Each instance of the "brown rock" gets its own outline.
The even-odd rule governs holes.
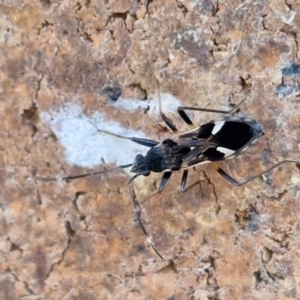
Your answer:
[[[227,3],[160,0],[150,1],[42,1],[38,2],[10,1],[0,4],[2,14],[0,46],[0,83],[2,121],[0,125],[1,152],[0,243],[0,299],[299,299],[299,228],[300,212],[299,169],[292,164],[283,166],[243,187],[236,188],[223,181],[210,164],[190,172],[188,183],[199,182],[184,194],[179,191],[180,173],[175,174],[164,191],[142,203],[142,218],[157,248],[168,261],[161,261],[147,244],[141,230],[135,220],[126,187],[128,175],[122,170],[65,183],[61,181],[47,182],[36,181],[36,176],[55,176],[87,172],[80,164],[70,163],[58,132],[63,123],[58,123],[56,133],[49,123],[58,111],[67,111],[74,104],[81,108],[81,118],[92,118],[96,112],[103,114],[108,122],[114,121],[124,128],[142,132],[156,140],[172,136],[163,122],[150,112],[151,99],[157,97],[156,84],[147,66],[148,61],[160,84],[160,91],[180,99],[182,105],[225,109],[247,97],[241,109],[244,114],[261,122],[266,134],[248,153],[220,165],[236,178],[246,178],[284,158],[299,158],[300,133],[299,102],[299,5],[295,2],[283,3],[226,1]],[[161,174],[155,174],[138,180],[133,184],[140,202],[156,190]],[[121,92],[120,98],[150,101],[138,110],[119,109],[119,95],[114,106],[112,96],[116,88]],[[197,125],[221,117],[212,114],[194,113],[193,119]],[[183,131],[189,128],[169,111],[165,111]],[[87,138],[73,144],[73,149],[87,142]],[[113,93],[108,95],[104,87],[113,87]],[[118,152],[130,152],[122,148]],[[49,118],[46,123],[45,112]]]

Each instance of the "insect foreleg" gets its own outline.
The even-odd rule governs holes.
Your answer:
[[[170,178],[172,173],[171,171],[166,171],[163,175],[163,177],[162,178],[157,192],[161,192],[165,187],[169,181]]]
[[[185,190],[186,184],[188,175],[188,171],[189,170],[185,169],[182,175],[181,183],[180,185],[180,189],[183,193]]]

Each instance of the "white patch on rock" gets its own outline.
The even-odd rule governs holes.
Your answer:
[[[79,166],[91,168],[104,163],[112,163],[119,165],[133,163],[136,155],[139,154],[145,155],[150,148],[135,143],[129,140],[122,139],[98,130],[106,131],[129,137],[149,138],[143,132],[123,127],[117,122],[106,119],[106,116],[100,112],[96,112],[90,117],[86,116],[79,105],[70,103],[58,110],[53,110],[41,113],[42,121],[49,125],[61,144],[65,149],[65,157],[68,163]],[[158,103],[157,99],[149,102],[136,100],[124,99],[119,99],[116,103],[110,104],[119,109],[135,110],[149,106],[149,113],[158,116]],[[176,98],[167,94],[163,94],[163,107],[168,113],[176,111],[177,106],[181,104]]]

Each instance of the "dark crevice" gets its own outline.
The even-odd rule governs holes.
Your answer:
[[[272,30],[266,25],[266,20],[267,14],[263,14],[265,15],[262,15],[263,21],[262,22],[262,26],[263,30],[270,31]]]
[[[79,20],[81,19],[76,19],[77,22],[76,31],[79,37],[82,37],[84,41],[86,41],[92,44],[93,43],[92,34],[91,34],[87,32],[86,31],[84,27],[85,27],[83,21]]]
[[[49,278],[51,274],[57,265],[60,265],[63,261],[66,253],[70,247],[72,239],[73,235],[74,237],[75,232],[71,227],[70,223],[68,220],[65,224],[66,231],[67,235],[67,246],[63,250],[61,254],[61,258],[55,263],[52,264],[50,268],[48,273],[47,273],[45,277],[45,282]]]
[[[164,273],[166,270],[167,272],[171,270],[172,271],[175,273],[178,273],[178,270],[177,270],[175,262],[172,260],[170,260],[167,265],[163,266],[161,269],[157,270],[157,274],[162,273]]]
[[[258,271],[253,272],[253,275],[255,279],[255,287],[257,290],[261,288],[263,286],[270,284],[270,285],[274,284],[275,281],[276,283],[276,279],[284,279],[283,277],[279,276],[274,276],[274,274],[271,274],[264,265],[257,270]]]
[[[261,283],[263,280],[262,279],[260,270],[253,272],[253,275],[255,279],[256,283],[257,284]]]
[[[54,26],[54,23],[49,22],[48,20],[44,19],[44,20],[37,29],[37,31],[38,35],[42,35],[43,31],[47,31],[48,29],[49,28]]]
[[[127,11],[123,13],[113,13],[109,16],[105,25],[105,27],[109,28],[109,23],[113,23],[116,19],[121,19],[124,23],[124,25],[127,31],[130,32],[130,31],[127,26],[126,21],[127,17],[130,12],[128,11]],[[113,34],[114,36],[114,34],[112,30],[110,30],[110,31],[112,35],[113,41],[114,39]],[[135,17],[134,14],[133,17]]]
[[[121,19],[125,21],[129,12],[128,11],[124,13],[112,13],[109,18],[109,21],[111,21],[115,19]]]
[[[80,210],[78,206],[78,199],[81,197],[86,195],[86,192],[80,191],[78,192],[76,192],[75,195],[74,200],[72,200],[73,205],[75,209],[79,216],[80,221],[83,221],[86,227],[86,231],[88,228],[88,224],[86,222],[86,217]]]
[[[20,280],[20,278],[9,268],[5,271],[10,274],[11,274],[11,275],[17,282],[21,282],[25,287],[25,288],[29,295],[36,295],[36,293],[30,288],[28,283],[25,281]],[[6,299],[11,299],[10,297]]]
[[[41,89],[42,81],[44,78],[42,75],[38,80],[37,83],[37,87],[34,100],[34,102],[35,104],[38,99],[39,93]],[[39,58],[41,57],[41,53],[39,53]],[[35,68],[36,70],[36,67]]]
[[[272,260],[273,255],[273,251],[266,247],[263,247],[263,250],[264,254],[263,252],[262,257],[261,259],[263,263],[267,263]]]
[[[101,89],[102,94],[104,94],[107,98],[109,100],[113,101],[117,101],[119,98],[122,92],[121,87],[117,84],[113,85],[108,85]]]
[[[285,4],[290,10],[294,11],[294,8],[293,10],[292,4],[288,3],[288,0],[285,0]]]
[[[37,199],[38,205],[42,205],[42,198],[40,193],[38,189],[37,192]]]
[[[254,206],[250,205],[247,209],[241,210],[242,211],[238,210],[237,211],[235,214],[235,221],[238,225],[241,230],[247,230],[252,232],[256,231],[259,227],[260,222],[259,215]]]
[[[271,240],[280,245],[281,247],[286,248],[285,246],[285,242],[287,239],[289,235],[288,233],[284,232],[279,232],[280,234],[280,238],[276,238],[273,236],[268,235],[266,234],[267,237]]]
[[[185,17],[188,11],[188,9],[186,7],[181,1],[177,0],[176,1],[177,7],[180,9],[184,17]]]
[[[266,271],[266,273],[271,280],[274,281],[277,279],[272,275],[271,274],[269,271]],[[284,279],[284,277],[280,276],[279,275],[278,279]]]
[[[294,40],[296,39],[298,35],[297,31],[293,29],[293,27],[287,24],[285,24],[281,29],[280,31],[286,34],[287,35],[288,35],[292,36]]]
[[[210,179],[206,172],[203,170],[204,177],[205,177],[208,183],[208,184],[212,185],[213,189],[213,193],[215,197],[215,199],[217,206],[216,210],[215,212],[217,216],[221,210],[221,205],[219,203],[218,194],[217,196],[216,188],[214,184]]]
[[[215,3],[213,2],[212,1],[213,5],[211,9],[211,13],[214,18],[218,13],[220,9],[219,8],[219,3],[217,0]]]
[[[133,90],[137,89],[139,94],[142,95],[143,95],[140,100],[146,100],[148,99],[148,95],[147,90],[143,88],[140,82],[136,82],[138,83],[131,83],[128,87],[132,89]]]
[[[21,117],[23,125],[26,125],[30,127],[32,131],[32,137],[35,135],[38,130],[37,128],[37,124],[39,121],[39,116],[37,107],[35,103],[33,103],[31,107],[28,109],[24,109],[22,115],[21,113]]]
[[[66,221],[65,226],[67,232],[69,236],[73,237],[74,236],[76,232],[72,229],[70,221]]]
[[[43,23],[41,23],[41,29],[43,29],[54,26],[54,23],[52,23],[45,19]]]
[[[50,0],[40,0],[40,2],[43,8],[44,7],[46,9],[47,9],[51,8],[52,4],[52,1]]]
[[[281,201],[281,200],[288,192],[288,190],[283,190],[282,192],[278,193],[276,197],[274,196],[273,196],[267,197],[272,200]]]
[[[80,36],[82,36],[84,40],[89,42],[92,43],[93,43],[92,34],[90,34],[86,32],[85,32]]]
[[[199,270],[199,277],[204,276],[206,276],[206,280],[207,288],[210,292],[210,295],[207,297],[210,299],[218,299],[218,295],[219,287],[217,280],[215,276],[216,261],[220,256],[220,255],[217,251],[213,251],[210,255],[205,258],[202,258],[199,263],[201,264],[198,266]]]
[[[47,280],[56,266],[61,264],[63,261],[66,253],[70,247],[72,240],[76,233],[76,231],[72,228],[71,223],[69,220],[65,222],[65,227],[67,235],[67,244],[65,248],[62,252],[61,254],[61,258],[55,263],[52,264],[50,268],[48,273],[46,274],[46,278],[45,282]],[[85,195],[85,192],[77,192],[75,195],[75,199],[71,202],[73,203],[76,210],[79,214],[81,216],[83,215],[79,212],[79,208],[77,206],[77,202],[76,202],[81,195]]]
[[[9,238],[9,240],[11,244],[10,248],[10,252],[19,251],[22,255],[23,251],[22,248],[20,248],[17,244],[13,243]]]
[[[248,91],[250,90],[252,86],[250,82],[249,84],[248,82],[251,78],[251,77],[248,73],[245,79],[243,76],[241,76],[239,77],[240,81],[240,84],[243,90]]]
[[[149,12],[149,5],[154,1],[152,0],[148,0],[144,1],[146,2],[145,6],[146,8],[146,14],[150,13]]]

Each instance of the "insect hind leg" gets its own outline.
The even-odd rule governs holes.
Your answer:
[[[245,102],[247,98],[246,98],[236,105],[230,110],[221,110],[209,109],[191,106],[180,106],[176,109],[179,115],[185,123],[193,127],[196,127],[186,113],[185,110],[200,111],[206,112],[210,112],[224,114],[234,114],[238,109],[241,104]],[[162,111],[161,100],[159,82],[156,77],[151,68],[149,62],[147,62],[147,65],[152,75],[155,80],[157,88],[158,99],[159,105],[159,112],[160,116],[165,123],[174,133],[178,133],[178,129],[177,128],[174,124],[171,119],[166,116]]]
[[[227,173],[222,169],[221,168],[217,168],[217,171],[226,181],[235,186],[242,186],[247,184],[259,177],[267,173],[280,166],[281,165],[288,163],[293,163],[297,165],[297,167],[300,163],[300,161],[294,160],[283,160],[279,162],[266,169],[259,173],[253,176],[252,176],[245,180],[240,182],[235,179]]]

